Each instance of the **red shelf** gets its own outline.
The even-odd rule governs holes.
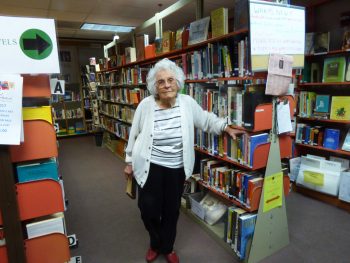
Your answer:
[[[69,245],[67,237],[62,234],[56,233],[53,234],[42,236],[31,239],[25,240],[26,252],[27,263],[48,263],[46,262],[55,263],[61,263],[70,261],[70,256]]]
[[[326,83],[322,82],[316,82],[312,83],[302,83],[298,84],[299,87],[303,87],[318,86],[343,86],[350,85],[350,82],[330,82]]]
[[[311,118],[313,117],[309,118],[303,117],[299,117],[298,116],[299,120],[304,121],[313,121],[329,123],[335,124],[333,123],[344,124],[350,124],[350,121],[335,120],[325,119]]]
[[[198,48],[206,46],[208,43],[212,43],[224,40],[229,38],[235,36],[248,33],[248,29],[243,29],[241,30],[235,31],[219,37],[209,39],[200,43],[188,46],[184,48],[177,50],[172,50],[172,51],[161,54],[152,58],[147,59],[130,63],[120,66],[110,68],[101,70],[100,72],[104,72],[115,71],[121,68],[126,67],[131,67],[136,65],[145,64],[149,64],[154,62],[163,58],[174,58],[179,57],[184,53],[198,49]]]
[[[235,161],[228,158],[226,156],[222,157],[218,155],[214,155],[205,150],[195,147],[196,150],[203,153],[214,157],[220,160],[234,164],[236,166],[243,168],[247,170],[257,170],[266,167],[268,159],[268,155],[270,147],[270,143],[266,143],[264,144],[258,145],[255,150],[253,156],[254,163],[253,164],[253,168]],[[292,155],[292,140],[289,135],[281,135],[280,137],[279,135],[280,154],[281,158],[290,158]]]
[[[341,150],[335,150],[319,146],[315,146],[304,144],[296,143],[297,146],[308,148],[315,149],[323,151],[337,153],[343,155],[350,156],[350,152]]]
[[[3,263],[8,263],[7,251],[6,246],[0,246],[0,262]]]

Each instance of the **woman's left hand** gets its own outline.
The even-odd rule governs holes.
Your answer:
[[[239,135],[248,133],[246,131],[232,128],[229,126],[228,125],[225,129],[225,132],[229,134],[232,138],[234,140],[236,140],[238,134]]]

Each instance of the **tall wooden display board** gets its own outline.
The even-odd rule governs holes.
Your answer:
[[[284,192],[282,189],[282,206],[274,208],[264,213],[264,197],[266,189],[265,184],[268,178],[282,171],[278,136],[276,129],[276,99],[274,99],[273,106],[273,128],[271,134],[271,143],[265,175],[264,185],[260,200],[260,202],[254,234],[247,260],[248,263],[255,263],[272,254],[289,244],[289,235]],[[283,190],[283,179],[281,187]]]

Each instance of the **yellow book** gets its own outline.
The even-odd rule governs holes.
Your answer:
[[[333,120],[350,120],[350,96],[334,96],[332,97],[331,110],[330,119]]]
[[[163,32],[162,41],[162,51],[163,53],[168,52],[174,49],[174,45],[175,37],[174,38],[175,33],[171,31],[168,30],[168,31]]]
[[[216,9],[211,12],[211,21],[212,33],[212,37],[218,37],[224,35],[228,33],[228,9],[223,7]]]
[[[51,106],[43,106],[39,107],[23,107],[22,113],[23,115],[23,120],[44,120],[52,124],[52,117],[51,110]]]

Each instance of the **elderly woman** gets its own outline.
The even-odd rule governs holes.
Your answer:
[[[185,77],[182,70],[173,62],[167,59],[163,59],[154,65],[147,77],[147,87],[152,95],[141,101],[135,113],[126,150],[126,166],[124,171],[127,176],[134,176],[139,186],[138,204],[143,222],[150,236],[150,246],[146,255],[146,262],[153,262],[159,254],[164,254],[168,263],[179,263],[179,258],[173,249],[176,235],[176,229],[184,183],[192,174],[195,159],[194,148],[194,127],[215,134],[219,134],[225,131],[234,139],[239,132],[227,126],[225,120],[219,118],[214,114],[203,110],[192,97],[177,93],[184,84]]]

